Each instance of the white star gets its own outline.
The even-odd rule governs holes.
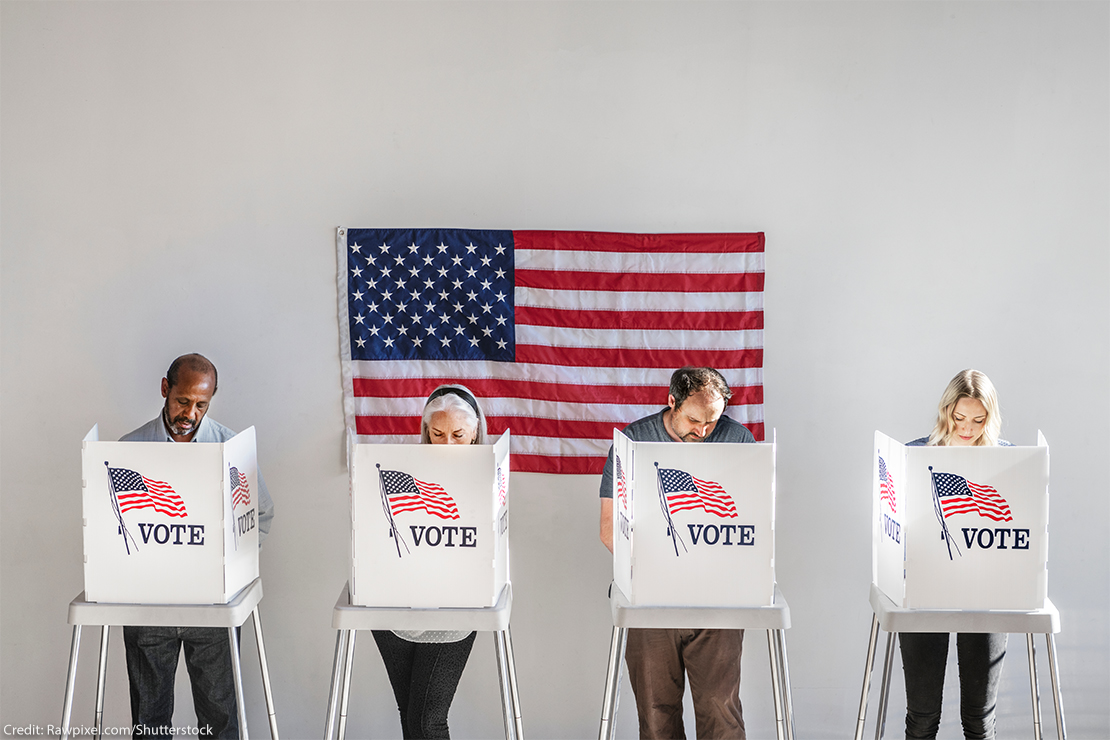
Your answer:
[[[372,265],[376,264],[376,262],[375,258],[371,255],[366,257],[366,261],[367,265]]]
[[[414,301],[419,299],[419,292],[415,290],[411,291],[410,292],[411,300],[415,300]]]
[[[414,346],[416,347],[420,347],[422,343],[422,339],[418,337],[413,337],[412,340]]]
[[[496,294],[496,298],[500,301],[504,301],[506,297],[507,296],[503,293],[500,292]]]
[[[365,317],[360,314],[355,317],[356,324],[362,324],[364,320]]]
[[[372,289],[376,287],[377,281],[373,279],[369,279],[368,282],[368,288]]]
[[[476,274],[476,270],[473,268],[468,268],[466,272],[468,277],[474,278]]]
[[[472,244],[474,243],[470,243],[466,248],[468,254],[472,254],[474,253],[476,249],[475,245]]]
[[[445,313],[439,316],[441,322],[447,322],[449,319],[448,315]]]
[[[418,247],[414,242],[410,245],[409,250],[410,248],[410,253],[415,253],[418,251]]]
[[[486,280],[481,281],[481,286],[483,290],[487,290],[490,289],[491,285],[490,281]]]
[[[466,294],[469,300],[471,301],[475,301],[477,297],[477,295],[475,292],[471,291]]]
[[[498,279],[503,279],[505,276],[505,272],[504,270],[499,268],[495,273]]]
[[[389,315],[384,315],[383,317],[384,323],[388,324],[392,324],[393,316]]]
[[[491,336],[493,330],[487,327],[482,327],[481,330],[484,336]]]
[[[404,280],[396,280],[395,283],[397,289],[400,290],[404,288],[406,284]]]
[[[477,347],[479,343],[479,339],[474,337],[470,337],[469,341],[472,346]]]
[[[429,301],[429,302],[425,304],[426,311],[429,313],[433,313],[435,309],[435,307],[434,303],[433,303]]]
[[[452,284],[453,288],[457,290],[461,290],[462,284],[462,282],[458,280],[454,280]]]
[[[438,249],[441,253],[446,251],[448,247],[444,244],[441,241],[441,244],[437,247]]]
[[[399,333],[407,336],[408,327],[402,326],[398,326],[398,331]]]
[[[499,326],[504,325],[506,320],[503,316],[497,316],[496,320]]]
[[[430,335],[434,334],[437,328],[433,325],[428,325],[430,326],[426,327],[426,332]]]
[[[434,286],[434,282],[430,279],[426,279],[425,283],[425,287],[428,289],[432,289]]]
[[[395,263],[399,265],[403,264],[403,256],[399,256],[395,258]]]
[[[379,327],[375,326],[372,326],[368,328],[371,335],[372,336],[377,336],[377,335],[379,331]]]
[[[357,300],[361,301],[363,296],[363,295],[361,291],[356,291],[356,292],[352,294],[353,300]]]
[[[471,322],[469,323],[476,324],[477,322],[477,317],[473,315],[471,315],[466,318]]]
[[[383,243],[380,247],[381,251],[384,253],[388,252],[389,246],[383,242]]]
[[[498,255],[500,255],[504,253],[505,252],[505,248],[500,244],[498,244],[498,246],[495,250]]]
[[[398,311],[399,313],[404,311],[406,306],[407,305],[403,302],[399,302],[397,303]]]
[[[487,257],[482,257],[481,260],[482,265],[486,267],[490,266],[491,262],[491,259]]]
[[[351,271],[354,278],[355,277],[360,277],[362,272],[361,268],[356,267]]]
[[[462,261],[461,257],[456,256],[452,258],[452,263],[455,265],[459,265]]]
[[[450,339],[446,337],[440,340],[443,346],[446,347],[450,345]]]
[[[356,340],[356,341],[359,348],[363,348],[365,345],[366,340],[362,338],[360,338]]]
[[[426,265],[431,265],[434,261],[432,257],[430,256],[425,256],[423,259]]]
[[[383,301],[387,301],[391,298],[391,294],[388,290],[383,292],[382,296],[381,296]]]
[[[457,313],[461,313],[463,307],[461,303],[456,303],[452,305],[454,309]]]
[[[356,243],[355,243],[351,245],[352,254],[353,253],[355,253],[360,252],[361,246]]]
[[[439,296],[441,300],[445,301],[448,299],[448,295],[446,291],[442,291],[437,295]]]
[[[391,272],[390,268],[386,267],[382,268],[381,269],[381,274],[383,278],[389,277],[391,273]]]
[[[414,313],[410,318],[413,323],[417,324],[421,321],[421,317],[420,317]]]
[[[482,307],[483,313],[489,313],[492,307],[490,304],[484,304]]]
[[[384,338],[384,343],[387,348],[391,348],[393,346],[394,340],[390,338]]]
[[[497,345],[498,349],[506,349],[507,345],[506,341],[501,340],[497,340]]]
[[[377,312],[378,306],[378,304],[374,303],[372,303],[367,307],[369,312]]]
[[[465,332],[463,327],[451,327],[455,329],[456,333],[456,335],[461,335]]]
[[[419,273],[419,272],[418,268],[414,267],[409,269],[410,275],[413,277],[417,277]]]
[[[445,277],[447,274],[447,269],[442,267],[437,270],[439,271],[438,272],[440,277]]]

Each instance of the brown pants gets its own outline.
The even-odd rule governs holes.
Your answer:
[[[689,675],[696,725],[696,736],[700,739],[746,739],[739,695],[743,630],[628,629],[626,659],[631,684],[635,694],[641,738],[655,740],[674,740],[685,737],[682,715],[685,674]]]

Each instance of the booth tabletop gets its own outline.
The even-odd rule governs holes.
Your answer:
[[[610,602],[614,627],[626,628],[680,628],[753,629],[782,630],[791,627],[789,607],[779,588],[775,584],[773,604],[768,606],[731,607],[664,606],[632,605],[614,582],[611,587]]]
[[[914,609],[899,607],[872,582],[869,600],[883,630],[889,632],[909,632],[1018,633],[1060,633],[1060,614],[1050,600],[1046,598],[1044,608],[1031,611],[934,609]]]
[[[512,604],[511,583],[505,583],[495,606],[478,608],[423,608],[356,606],[350,604],[349,581],[342,588],[333,611],[332,627],[341,630],[414,630],[461,631],[502,631],[508,628]]]
[[[194,627],[219,627],[228,628],[242,625],[261,600],[263,593],[260,577],[255,579],[241,590],[226,604],[127,604],[87,602],[83,591],[69,603],[68,625],[123,625]]]

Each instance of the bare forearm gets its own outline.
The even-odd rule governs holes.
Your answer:
[[[601,498],[600,527],[600,539],[611,553],[613,550],[613,500],[610,498]]]

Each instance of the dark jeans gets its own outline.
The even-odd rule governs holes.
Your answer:
[[[397,701],[404,740],[414,740],[418,738],[449,738],[447,719],[450,706],[476,637],[474,631],[458,642],[438,643],[416,643],[401,638],[388,631],[373,630],[372,634],[381,654]]]
[[[174,703],[174,682],[179,656],[183,647],[201,738],[239,738],[238,718],[228,632],[222,628],[127,626],[123,630],[129,680],[134,736],[139,737],[156,733],[172,726]]]
[[[696,737],[704,738],[744,740],[746,736],[739,694],[743,630],[711,629],[634,629],[627,632],[626,662],[636,701],[640,738],[666,740],[686,737],[682,714],[686,675],[689,679],[694,709]]]
[[[1000,676],[1008,638],[1008,634],[961,633],[956,635],[961,694],[960,709],[964,736],[969,740],[995,740],[995,715]],[[950,639],[948,633],[899,633],[907,696],[906,737],[914,740],[935,738],[939,729],[944,678]]]

